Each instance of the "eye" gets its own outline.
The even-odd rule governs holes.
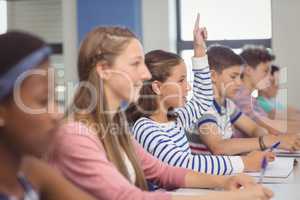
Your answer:
[[[40,105],[44,106],[48,104],[48,98],[43,98],[39,100]]]
[[[185,76],[184,78],[182,78],[177,82],[181,83],[185,81],[186,80]]]
[[[140,65],[141,62],[139,61],[135,61],[137,62],[133,62],[131,65],[136,67]]]

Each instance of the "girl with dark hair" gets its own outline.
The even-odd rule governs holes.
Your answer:
[[[127,116],[129,120],[133,125],[132,129],[136,140],[150,153],[162,161],[171,165],[190,169],[200,172],[217,175],[227,175],[247,171],[259,171],[261,161],[265,155],[272,156],[263,152],[254,152],[245,156],[218,156],[198,154],[193,154],[190,147],[186,133],[193,131],[197,131],[201,124],[199,121],[202,115],[211,107],[213,100],[213,91],[205,45],[206,30],[198,28],[198,22],[196,22],[194,33],[194,57],[192,58],[194,78],[193,93],[191,100],[187,101],[186,98],[190,87],[186,81],[187,76],[186,67],[182,59],[175,54],[158,50],[147,53],[145,57],[145,62],[152,75],[152,79],[145,82],[141,90],[140,97],[136,105],[131,104],[127,112]],[[208,121],[213,119],[206,119]]]
[[[49,58],[51,51],[44,41],[37,37],[27,33],[13,31],[0,35],[0,141],[0,200],[22,199],[27,200],[50,199],[54,200],[61,199],[93,199],[76,188],[62,177],[45,163],[37,159],[37,157],[42,157],[47,150],[59,121],[60,115],[56,112],[50,113],[44,108],[48,105],[52,104],[52,99],[48,97],[48,76]]]

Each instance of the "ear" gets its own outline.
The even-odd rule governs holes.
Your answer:
[[[110,76],[111,72],[110,74],[109,66],[107,62],[108,61],[101,61],[97,63],[96,66],[96,70],[100,78],[104,80],[108,80]]]
[[[216,83],[218,79],[218,72],[214,70],[211,70],[211,77],[212,83]]]
[[[161,89],[160,91],[161,87],[161,83],[158,81],[153,81],[151,85],[152,87],[152,89],[156,95],[160,95],[161,93]]]

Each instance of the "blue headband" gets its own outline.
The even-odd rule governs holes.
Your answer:
[[[47,57],[51,54],[51,49],[47,46],[46,46],[37,50],[23,59],[18,63],[14,66],[10,70],[0,77],[0,100],[1,100],[8,95],[14,86],[15,82],[20,75],[24,72],[28,70],[32,69],[38,66],[39,62],[40,63]]]

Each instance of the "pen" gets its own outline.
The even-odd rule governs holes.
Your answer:
[[[275,143],[271,146],[270,151],[271,152],[280,145],[280,141]]]
[[[264,157],[261,164],[261,170],[262,168],[261,173],[259,179],[259,183],[262,184],[263,182],[264,175],[268,164],[267,158],[265,157]]]

